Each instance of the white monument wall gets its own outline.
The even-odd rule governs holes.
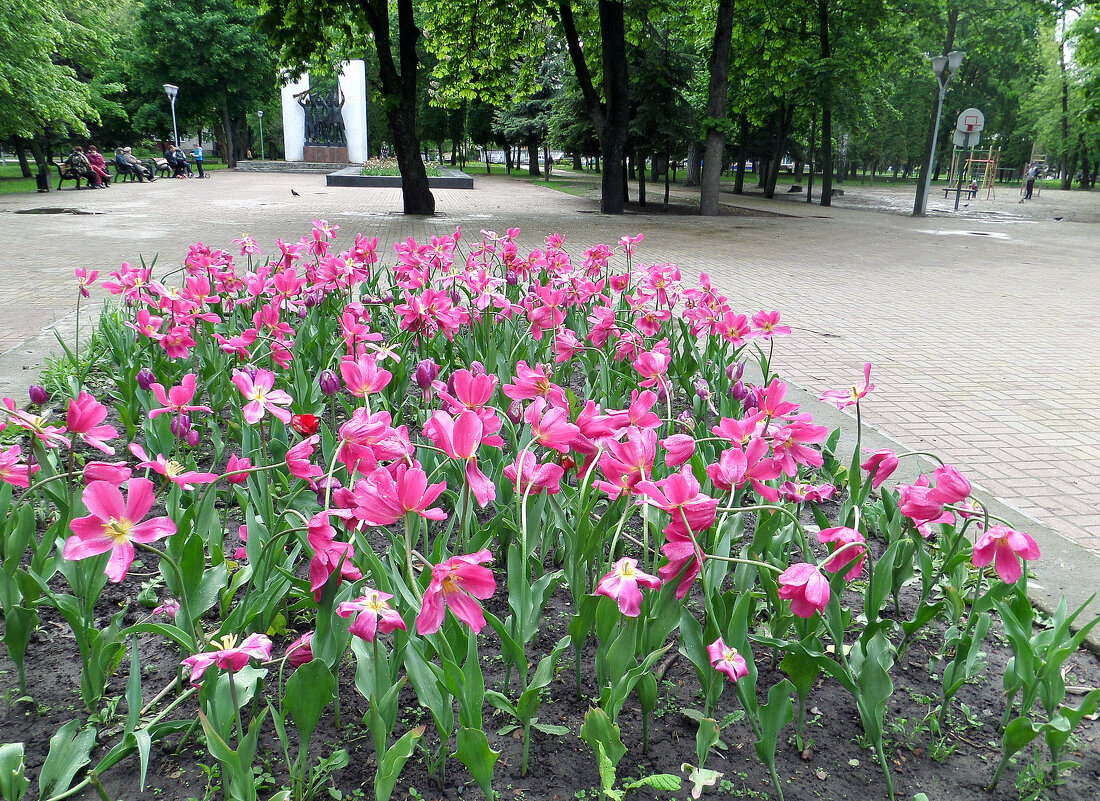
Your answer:
[[[309,75],[305,73],[299,80],[284,85],[281,91],[284,149],[286,161],[304,161],[305,131],[305,114],[294,96],[309,89],[310,85]]]
[[[353,60],[343,63],[339,79],[339,85],[344,98],[342,113],[346,136],[349,162],[360,163],[367,161],[368,156],[367,97],[367,88],[364,60]]]

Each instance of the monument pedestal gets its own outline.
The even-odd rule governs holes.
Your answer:
[[[349,163],[348,147],[344,146],[322,146],[306,145],[304,148],[304,160],[307,162],[314,162],[336,164],[344,164]]]

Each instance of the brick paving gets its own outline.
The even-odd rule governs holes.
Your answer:
[[[410,236],[422,238],[460,226],[471,237],[481,228],[521,227],[524,244],[533,248],[548,232],[561,231],[575,250],[643,231],[642,261],[676,261],[689,276],[705,270],[740,310],[779,309],[796,334],[778,344],[776,366],[785,377],[815,393],[856,381],[864,361],[871,361],[877,390],[864,405],[865,421],[914,449],[933,449],[958,465],[986,491],[1100,556],[1100,273],[1094,268],[1100,237],[1098,196],[1045,191],[1038,201],[1021,207],[1013,190],[1001,190],[996,202],[973,202],[959,217],[942,213],[948,202],[933,200],[934,215],[921,220],[902,216],[910,190],[851,188],[832,210],[784,200],[724,196],[724,201],[772,215],[703,218],[655,213],[608,217],[598,215],[593,201],[503,178],[475,174],[475,191],[438,190],[435,218],[407,218],[400,214],[400,190],[330,189],[318,175],[216,173],[207,181],[171,181],[87,191],[0,197],[0,353],[18,354],[33,334],[71,313],[76,294],[71,268],[80,264],[107,273],[121,262],[159,254],[158,272],[178,265],[189,243],[199,240],[224,248],[246,231],[269,253],[277,236],[297,240],[317,217],[340,224],[344,238],[359,230],[388,243]],[[23,395],[27,381],[26,374],[0,378],[2,393]],[[71,208],[95,214],[16,215],[18,209]],[[41,367],[40,356],[28,355],[26,367]]]

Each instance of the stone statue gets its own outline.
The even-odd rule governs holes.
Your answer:
[[[338,87],[332,93],[319,93],[307,90],[294,96],[306,116],[305,141],[306,146],[335,147],[342,147],[347,145],[342,116],[342,108],[346,99]]]

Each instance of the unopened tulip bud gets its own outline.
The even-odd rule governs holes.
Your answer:
[[[243,372],[249,376],[250,380],[254,381],[259,371],[257,367],[250,364],[245,366]]]
[[[326,504],[326,494],[330,492],[335,493],[339,490],[343,489],[343,485],[338,478],[330,476],[324,476],[316,480],[315,487],[318,503],[322,505]]]
[[[340,391],[340,380],[335,371],[328,369],[322,371],[318,378],[318,382],[321,392],[327,396],[331,396]]]
[[[31,385],[28,390],[31,403],[37,405],[44,405],[48,400],[48,393],[42,385]]]
[[[698,379],[693,384],[694,389],[697,396],[702,399],[705,400],[710,397],[711,392],[707,381],[703,379]]]
[[[506,415],[511,422],[515,425],[520,425],[523,421],[523,406],[520,400],[517,399],[512,401],[506,411]]]
[[[292,668],[296,668],[313,660],[313,654],[311,648],[311,642],[314,632],[310,631],[300,637],[288,646],[286,653],[286,660],[288,665]]]
[[[143,390],[148,391],[156,380],[155,374],[148,368],[142,368],[137,374],[136,379],[138,386]]]
[[[514,269],[510,269],[506,271],[505,278],[507,286],[517,286],[519,279],[519,274]]]
[[[172,418],[170,425],[171,433],[178,438],[184,438],[190,430],[190,419],[188,414],[181,414]]]
[[[198,429],[191,429],[188,433],[186,438],[187,444],[191,447],[197,447],[200,441],[200,435]]]
[[[469,369],[472,376],[476,378],[487,375],[487,370],[484,365],[484,364],[479,361],[473,361],[470,365]]]
[[[737,380],[729,389],[729,395],[734,399],[738,401],[744,401],[749,393],[745,386],[741,380]]]
[[[429,358],[419,362],[414,372],[414,378],[418,387],[425,392],[430,389],[433,382],[440,372],[440,366],[433,359]]]
[[[738,362],[736,363],[732,363],[726,367],[726,371],[727,377],[732,381],[736,382],[740,380],[743,375],[745,367],[743,362]]]

